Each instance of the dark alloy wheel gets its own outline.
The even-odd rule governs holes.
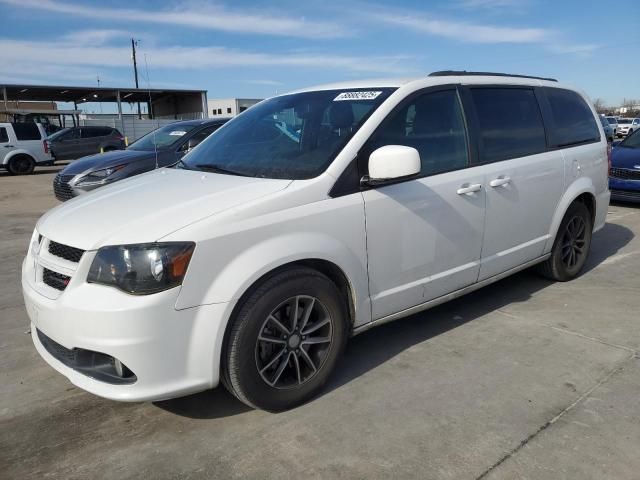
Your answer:
[[[577,276],[584,266],[589,252],[593,226],[591,213],[584,203],[577,201],[570,205],[561,223],[549,259],[539,265],[539,272],[552,280],[567,281]]]
[[[333,328],[333,321],[327,309],[318,298],[301,295],[287,299],[270,313],[263,324],[256,342],[256,366],[263,380],[274,388],[294,388],[310,380],[323,366],[331,347]]]
[[[9,173],[13,175],[24,175],[33,173],[35,165],[35,162],[33,158],[27,155],[17,155],[9,160],[8,169]]]
[[[305,267],[294,267],[275,273],[255,286],[239,301],[225,337],[225,348],[222,359],[221,378],[228,390],[243,402],[252,407],[273,411],[280,411],[297,406],[313,397],[323,386],[334,369],[346,343],[348,332],[348,310],[345,296],[330,279],[318,271]]]
[[[571,218],[567,224],[561,242],[561,259],[563,264],[567,270],[572,270],[581,262],[586,254],[585,248],[586,242],[586,223],[583,217],[576,215]]]

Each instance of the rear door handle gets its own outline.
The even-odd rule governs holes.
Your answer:
[[[14,148],[14,146],[12,145],[4,145],[5,148]]]
[[[510,183],[511,181],[510,177],[506,176],[502,176],[490,181],[489,185],[494,188],[497,187],[506,185]]]
[[[481,190],[482,186],[481,184],[463,184],[457,191],[458,196],[459,195],[464,195],[462,194],[470,195]]]

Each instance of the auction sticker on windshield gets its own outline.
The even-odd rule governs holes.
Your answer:
[[[379,91],[357,91],[353,92],[343,92],[338,95],[334,100],[335,101],[358,100],[371,100],[376,98],[383,92]]]
[[[186,134],[186,131],[172,131],[168,134],[170,135],[175,136],[182,136]]]

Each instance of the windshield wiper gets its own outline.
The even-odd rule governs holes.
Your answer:
[[[195,167],[201,170],[216,173],[226,174],[246,177],[250,175],[221,167],[216,165],[206,164],[196,164]]]

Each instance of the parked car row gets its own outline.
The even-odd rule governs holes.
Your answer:
[[[54,178],[53,185],[56,198],[63,201],[111,183],[158,168],[175,164],[186,154],[227,121],[225,118],[214,120],[197,120],[176,122],[153,131],[142,137],[124,150],[107,151],[101,154],[87,156],[69,164]]]
[[[301,404],[315,395],[329,379],[350,336],[373,327],[438,305],[534,265],[548,278],[565,282],[577,276],[585,265],[593,233],[605,225],[610,193],[607,185],[608,145],[596,114],[582,93],[550,79],[470,72],[437,72],[421,79],[345,83],[304,90],[268,99],[242,113],[182,158],[192,136],[206,122],[177,124],[140,140],[123,152],[112,152],[98,158],[122,157],[88,169],[98,182],[115,177],[140,146],[154,166],[164,147],[175,168],[165,168],[108,186],[51,210],[38,221],[22,269],[23,292],[36,351],[56,370],[83,389],[114,400],[147,401],[185,395],[224,384],[242,403],[267,410],[282,410]]]
[[[609,116],[605,116],[601,115],[601,122],[603,122],[603,127],[605,122],[607,122],[613,131],[613,137],[617,137],[620,138],[630,134],[639,129],[640,129],[640,118],[628,118]]]

